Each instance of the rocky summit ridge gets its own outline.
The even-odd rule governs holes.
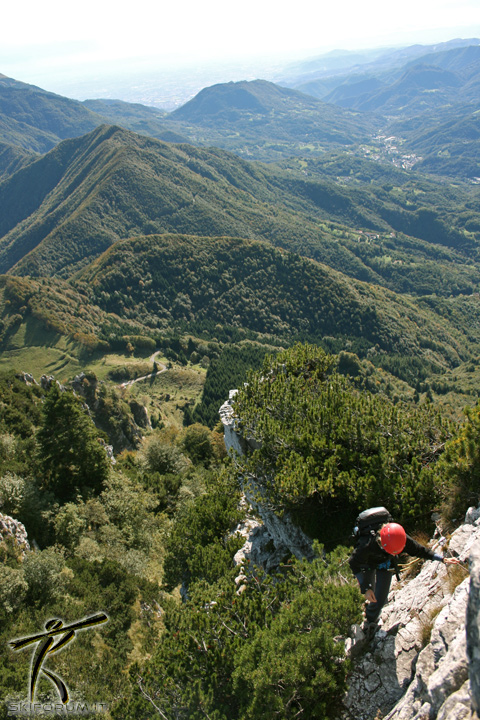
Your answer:
[[[458,557],[463,565],[446,565],[433,561],[413,560],[403,571],[401,581],[393,580],[388,602],[383,609],[380,627],[371,642],[367,643],[360,626],[353,626],[351,636],[345,640],[346,652],[352,659],[352,668],[340,720],[478,720],[480,708],[480,506],[468,510],[464,523],[449,536],[439,530],[433,546]],[[246,490],[246,503],[251,506],[251,514],[238,530],[245,536],[245,544],[234,557],[239,568],[238,585],[241,593],[245,558],[268,569],[277,558],[289,552],[298,557],[312,554],[311,540],[286,516],[276,516],[271,506],[264,506]],[[236,420],[231,404],[235,391],[231,391],[229,399],[220,410],[227,450],[232,454],[247,452],[255,447],[255,439],[244,439],[236,430]]]

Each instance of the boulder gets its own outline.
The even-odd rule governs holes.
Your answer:
[[[138,427],[145,429],[151,429],[151,423],[149,418],[147,409],[144,405],[140,403],[135,400],[130,400],[129,405],[131,411],[135,422]]]

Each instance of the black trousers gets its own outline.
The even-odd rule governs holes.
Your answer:
[[[373,590],[377,601],[374,603],[367,602],[366,606],[366,618],[368,622],[377,622],[388,597],[392,578],[392,573],[387,570],[372,569],[363,571],[356,575],[360,585],[371,584]]]

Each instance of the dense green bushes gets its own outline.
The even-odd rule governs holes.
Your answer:
[[[432,467],[452,429],[429,404],[419,407],[393,402],[383,395],[357,390],[349,379],[336,371],[334,358],[315,346],[298,345],[274,358],[267,357],[260,372],[251,373],[246,386],[239,391],[234,406],[244,437],[254,437],[261,447],[238,461],[240,471],[246,479],[251,478],[256,492],[280,508],[295,508],[301,513],[302,506],[315,504],[317,530],[325,542],[332,531],[339,532],[337,521],[331,521],[341,506],[343,516],[350,524],[359,508],[385,504],[398,519],[408,523],[421,521],[440,499],[434,480]]]
[[[247,370],[260,366],[267,351],[266,347],[248,343],[240,345],[225,345],[218,358],[214,358],[209,364],[200,402],[193,410],[193,419],[213,428],[217,423],[219,418],[218,413],[220,406],[228,399],[229,391],[238,387],[245,381]]]
[[[166,540],[171,518],[179,508],[187,509],[194,498],[202,492],[208,472],[204,464],[217,465],[217,453],[200,458],[197,466],[184,456],[174,437],[153,438],[141,456],[125,452],[112,467],[91,420],[83,404],[69,391],[62,392],[56,384],[47,395],[9,377],[3,389],[4,406],[18,407],[18,416],[6,415],[0,433],[0,510],[25,524],[32,550],[23,557],[13,541],[0,539],[0,643],[6,648],[10,639],[42,631],[47,618],[54,617],[72,622],[99,611],[109,615],[108,623],[97,632],[81,633],[68,650],[48,665],[65,680],[76,701],[110,703],[125,694],[126,670],[133,659],[139,660],[152,651],[161,627],[160,581]],[[27,693],[30,655],[7,652],[0,657],[0,699],[25,699]],[[192,458],[205,439],[213,442],[214,433],[202,427],[201,442],[188,445]],[[84,390],[93,397],[94,376],[88,376]],[[115,408],[114,403],[103,402],[104,421]],[[39,700],[47,698],[48,683],[40,681]],[[32,438],[22,438],[23,426],[30,428]],[[7,709],[1,702],[0,718],[6,717]],[[25,445],[28,441],[31,449],[27,456]]]
[[[469,506],[477,506],[480,498],[480,402],[474,407],[465,409],[466,419],[459,433],[451,440],[446,445],[444,454],[439,465],[440,477],[443,483],[444,510],[449,518],[460,518]]]
[[[217,581],[231,566],[232,558],[239,546],[237,538],[228,535],[243,516],[238,507],[240,496],[238,484],[235,479],[223,474],[219,478],[207,480],[206,493],[198,497],[192,504],[186,505],[176,517],[166,544],[166,556],[164,568],[164,585],[171,590],[181,583],[189,583],[200,580]]]
[[[219,720],[250,720],[261,717],[269,720],[299,717],[325,719],[333,717],[346,680],[349,664],[344,659],[343,644],[333,638],[347,632],[350,625],[360,617],[361,597],[356,586],[338,582],[338,569],[345,560],[345,554],[337,553],[324,559],[319,548],[320,558],[311,563],[293,562],[283,577],[272,578],[252,572],[248,577],[244,591],[238,593],[231,569],[216,583],[199,582],[190,588],[188,602],[166,612],[165,629],[152,658],[142,670],[132,669],[132,697],[115,708],[113,715],[117,720],[148,720],[154,707],[167,717],[212,718]]]
[[[0,401],[2,409],[0,416],[0,432],[12,433],[25,439],[32,435],[34,426],[40,422],[40,399],[44,393],[38,385],[28,385],[16,376],[15,371],[0,372]]]

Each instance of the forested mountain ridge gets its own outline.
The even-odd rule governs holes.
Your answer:
[[[215,236],[231,236],[261,240],[317,260],[356,278],[385,285],[393,290],[426,293],[439,285],[445,294],[474,291],[478,283],[478,269],[472,261],[477,254],[476,227],[480,227],[480,205],[474,189],[448,186],[397,173],[395,186],[368,183],[345,186],[322,176],[321,165],[305,175],[305,164],[280,169],[246,162],[222,150],[167,144],[114,127],[102,126],[84,137],[65,141],[0,184],[0,271],[37,275],[60,274],[67,277],[100,254],[116,240],[134,235],[170,232]]]
[[[310,154],[314,149],[318,151],[324,148],[347,147],[367,140],[379,125],[377,118],[346,111],[289,88],[285,88],[263,80],[219,84],[202,90],[191,100],[169,115],[169,120],[194,125],[206,134],[202,140],[233,151],[240,152],[245,157],[252,155],[258,159],[268,159],[268,147],[271,153],[270,159],[274,159],[276,154]],[[264,157],[259,157],[258,150],[265,145]],[[232,131],[238,134],[238,139],[231,138]]]
[[[478,295],[449,299],[433,298],[417,299],[392,293],[382,288],[352,280],[327,267],[257,241],[227,238],[209,238],[176,234],[133,238],[117,242],[70,281],[9,275],[0,277],[0,340],[4,349],[13,351],[29,337],[33,344],[41,343],[42,332],[49,344],[65,337],[87,351],[105,353],[128,346],[149,352],[167,336],[209,338],[228,343],[250,341],[265,345],[289,345],[298,340],[312,341],[336,350],[346,349],[393,373],[410,384],[407,395],[428,376],[437,375],[437,384],[443,382],[441,375],[475,360],[480,353],[478,322],[480,311]],[[454,389],[453,379],[441,387]],[[192,349],[181,353],[185,362]],[[359,372],[353,361],[349,372]]]
[[[342,89],[340,88],[329,96],[328,100],[341,106],[352,107],[363,112],[372,112],[377,111],[385,115],[396,115],[409,116],[419,111],[419,100],[421,96],[421,110],[424,112],[428,110],[443,106],[452,102],[452,95],[457,95],[461,82],[456,74],[447,70],[425,64],[418,63],[407,69],[400,79],[386,88],[362,95],[355,100],[342,101]]]
[[[0,143],[0,181],[15,173],[17,170],[26,165],[36,158],[36,155],[15,145],[4,143]]]
[[[99,125],[103,120],[79,102],[44,90],[40,88],[0,75],[0,141],[8,144],[22,147],[33,152],[44,153],[54,147],[60,140],[85,134]]]
[[[238,332],[281,339],[289,344],[295,339],[321,340],[325,336],[344,337],[358,348],[377,344],[384,352],[422,356],[426,347],[432,362],[437,353],[438,367],[454,364],[474,350],[465,337],[470,333],[468,316],[460,322],[461,310],[451,326],[447,320],[440,324],[431,309],[381,289],[347,279],[341,274],[315,262],[299,258],[296,254],[279,251],[262,243],[238,239],[171,236],[142,237],[118,242],[77,276],[75,280],[101,309],[151,328],[175,327],[179,330],[214,333],[217,327],[237,328]],[[478,298],[472,298],[473,306],[478,305]]]

